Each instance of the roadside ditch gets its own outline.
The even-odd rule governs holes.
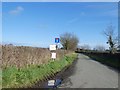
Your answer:
[[[41,81],[41,80],[36,83],[30,87],[28,88],[47,88],[48,80],[54,80],[59,79],[63,82],[66,78],[74,74],[75,68],[75,66],[77,62],[78,58],[76,58],[72,63],[71,65],[65,67],[59,72],[55,73],[55,74],[48,77],[45,78],[47,79],[45,79]]]

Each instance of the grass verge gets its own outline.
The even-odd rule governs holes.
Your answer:
[[[30,65],[29,67],[25,67],[18,69],[16,69],[18,68],[14,66],[10,67],[6,67],[8,68],[2,70],[2,88],[13,88],[26,87],[30,86],[34,83],[40,80],[42,80],[62,70],[64,67],[69,65],[72,64],[73,61],[77,58],[77,54],[73,53],[74,54],[70,54],[63,57],[62,59],[53,61],[51,59],[47,64],[37,65]]]

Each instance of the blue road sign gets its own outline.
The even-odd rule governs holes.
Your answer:
[[[55,43],[59,43],[60,41],[60,39],[59,38],[55,38]]]

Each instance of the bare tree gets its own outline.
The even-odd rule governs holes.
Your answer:
[[[82,45],[84,46],[80,46],[81,49],[86,50],[90,50],[92,48],[87,44]]]
[[[105,36],[107,37],[107,42],[105,43],[109,44],[110,48],[109,46],[110,52],[110,53],[114,53],[115,50],[117,45],[117,41],[118,41],[117,37],[115,33],[115,29],[111,23],[109,26],[108,24],[108,27],[103,31]]]
[[[105,47],[102,45],[96,45],[96,47],[94,49],[98,51],[105,51]]]
[[[69,50],[75,50],[77,47],[79,41],[76,35],[75,35],[71,33],[65,33],[61,35],[60,36],[60,41],[64,49]]]

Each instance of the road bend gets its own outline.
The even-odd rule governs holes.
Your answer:
[[[75,70],[73,74],[65,79],[64,79],[62,83],[59,87],[60,88],[118,88],[118,72],[110,68],[109,67],[102,64],[94,60],[93,60],[87,56],[82,54],[79,54],[78,56],[78,60],[74,68],[76,68],[73,70]]]

